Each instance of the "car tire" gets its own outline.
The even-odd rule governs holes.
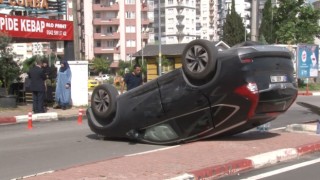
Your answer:
[[[182,65],[183,71],[186,76],[190,82],[197,85],[202,84],[207,82],[214,76],[216,69],[216,64],[218,51],[214,44],[212,42],[205,40],[198,39],[192,41],[185,46],[182,56]]]
[[[98,86],[94,89],[94,90],[91,97],[91,107],[93,114],[97,120],[103,121],[105,119],[110,119],[110,116],[115,113],[116,109],[116,99],[118,95],[118,93],[117,89],[113,86],[109,84],[103,84]]]

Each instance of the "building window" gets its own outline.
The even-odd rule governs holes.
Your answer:
[[[136,45],[135,40],[127,40],[126,43],[126,47],[136,47]]]
[[[168,11],[168,14],[173,14],[174,13],[174,9],[170,8],[166,11]]]
[[[95,4],[100,4],[100,0],[95,0],[95,2],[94,0]]]
[[[96,42],[96,47],[101,47],[101,42],[102,41],[98,40]]]
[[[57,48],[60,49],[64,48],[64,42],[62,41],[58,41],[57,44]]]
[[[135,33],[135,26],[126,26],[126,33]]]
[[[126,19],[135,19],[135,12],[126,12]]]
[[[109,34],[114,33],[116,31],[115,28],[116,27],[110,26],[106,26],[108,27],[104,30]]]
[[[96,33],[101,33],[101,26],[99,26],[94,29],[96,29]]]
[[[126,3],[124,4],[135,4],[135,0],[127,0],[125,1]]]
[[[109,48],[113,48],[114,46],[114,41],[107,41],[107,47]]]
[[[96,12],[98,13],[95,13],[95,18],[101,18],[101,16],[100,12]]]
[[[168,0],[168,4],[171,5],[173,4],[173,0]]]

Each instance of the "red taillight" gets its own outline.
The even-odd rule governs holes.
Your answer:
[[[249,58],[243,58],[245,59],[241,59],[241,63],[252,63],[253,61],[253,59]]]
[[[258,104],[259,97],[258,88],[256,83],[247,83],[249,84],[245,85],[239,87],[235,89],[235,93],[236,93],[248,99],[251,103],[250,110],[249,108],[248,114],[248,118],[252,117],[255,113],[255,110]]]

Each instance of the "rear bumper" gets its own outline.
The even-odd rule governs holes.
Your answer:
[[[276,84],[270,84],[269,88],[261,91],[259,91],[259,100],[258,105],[256,109],[256,113],[259,114],[263,113],[282,112],[286,111],[291,105],[295,100],[298,94],[298,91],[294,84],[290,83],[278,83]]]

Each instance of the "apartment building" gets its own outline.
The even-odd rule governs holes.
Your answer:
[[[222,27],[224,19],[224,13],[225,5],[224,0],[211,0],[207,1],[201,0],[197,0],[196,11],[197,9],[197,23],[196,27],[197,33],[197,37],[201,39],[204,39],[212,41],[218,41],[220,40],[220,36],[222,33]]]
[[[149,38],[149,28],[150,20],[148,16],[149,7],[147,1],[133,0],[93,0],[93,2],[82,0],[84,13],[83,14],[83,21],[84,26],[81,34],[83,46],[82,51],[84,51],[85,55],[88,59],[92,59],[94,57],[99,57],[104,58],[110,61],[127,60],[131,60],[131,55],[141,49],[141,47],[147,43]]]

